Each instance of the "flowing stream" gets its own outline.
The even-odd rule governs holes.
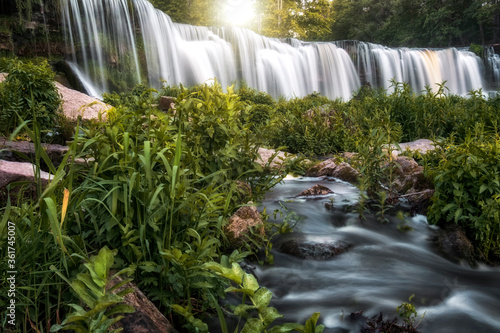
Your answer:
[[[396,217],[384,224],[371,217],[361,221],[356,213],[347,213],[345,208],[356,202],[358,190],[351,185],[334,179],[308,178],[286,179],[269,194],[263,203],[269,215],[282,204],[289,210],[296,212],[302,219],[297,225],[294,232],[277,239],[273,248],[274,264],[255,267],[255,272],[260,284],[270,289],[274,294],[271,305],[275,307],[290,321],[304,322],[313,312],[321,312],[321,321],[326,327],[325,332],[359,332],[363,321],[350,319],[350,313],[363,310],[363,316],[372,317],[382,312],[391,320],[397,315],[396,308],[415,294],[414,301],[418,314],[416,322],[425,314],[418,328],[422,332],[456,333],[489,332],[500,332],[500,268],[482,265],[472,269],[468,264],[447,260],[432,240],[438,231],[436,227],[428,225],[425,217],[420,215],[406,219],[406,224],[414,230],[402,232],[398,230]],[[304,260],[275,250],[291,238],[309,242],[328,243],[342,241],[352,245],[348,251],[329,260]],[[333,190],[334,194],[316,197],[296,197],[300,192],[320,183]]]

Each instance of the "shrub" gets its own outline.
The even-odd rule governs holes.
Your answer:
[[[60,96],[54,82],[54,74],[50,68],[47,61],[44,60],[37,64],[30,61],[26,62],[15,59],[8,61],[7,69],[8,75],[4,83],[0,84],[0,105],[1,109],[0,120],[0,133],[4,135],[8,135],[19,125],[24,121],[29,121],[38,123],[43,134],[49,134],[44,138],[49,141],[51,136],[50,132],[54,132],[57,126],[61,101]]]
[[[443,226],[449,223],[454,223],[462,227],[480,250],[487,256],[492,252],[500,255],[500,218],[499,214],[500,202],[500,139],[493,137],[483,140],[480,135],[473,136],[469,134],[463,143],[457,144],[450,143],[434,175],[435,189],[436,191],[432,199],[433,203],[429,210],[428,218],[429,222]]]

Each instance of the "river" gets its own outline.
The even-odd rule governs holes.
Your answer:
[[[372,215],[360,220],[357,213],[347,213],[345,208],[355,203],[358,193],[358,189],[347,183],[332,179],[308,178],[287,179],[268,194],[263,204],[269,214],[283,205],[301,217],[293,232],[277,239],[273,250],[274,264],[254,267],[260,284],[270,289],[275,294],[271,304],[285,315],[285,321],[295,321],[304,322],[313,312],[321,312],[320,320],[326,327],[325,332],[359,332],[363,322],[351,319],[350,313],[361,311],[369,318],[383,312],[390,320],[398,315],[396,309],[414,293],[414,302],[418,315],[416,322],[421,321],[418,328],[421,332],[500,332],[500,268],[481,265],[473,268],[464,262],[450,260],[440,253],[433,239],[438,231],[437,227],[428,224],[425,216],[406,217],[405,224],[413,229],[401,232],[396,226],[402,222],[393,216],[388,223],[380,223]],[[277,248],[291,238],[322,243],[342,241],[352,245],[348,251],[329,260],[305,260],[282,253]],[[301,198],[297,194],[317,184],[321,184],[331,189],[334,193],[326,196]]]

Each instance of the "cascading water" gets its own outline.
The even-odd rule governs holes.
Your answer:
[[[456,49],[430,50],[401,48],[393,49],[369,43],[351,42],[307,43],[292,39],[287,42],[261,36],[251,31],[232,27],[214,28],[198,27],[173,23],[167,15],[157,10],[147,0],[60,0],[71,60],[86,77],[85,81],[92,81],[94,94],[131,86],[143,82],[158,88],[164,79],[169,84],[193,85],[215,78],[224,86],[241,81],[253,88],[270,93],[274,97],[301,97],[314,92],[319,92],[330,98],[348,100],[363,82],[375,87],[389,88],[391,78],[399,82],[408,82],[417,93],[427,86],[436,91],[436,85],[445,81],[450,93],[464,95],[470,90],[487,88],[484,78],[485,74],[481,58],[470,52]]]

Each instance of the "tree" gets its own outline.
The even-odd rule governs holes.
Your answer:
[[[320,41],[321,40],[328,40],[331,36],[331,9],[332,5],[330,0],[311,0],[303,2],[301,11],[297,13],[296,18],[300,32],[299,39]]]

